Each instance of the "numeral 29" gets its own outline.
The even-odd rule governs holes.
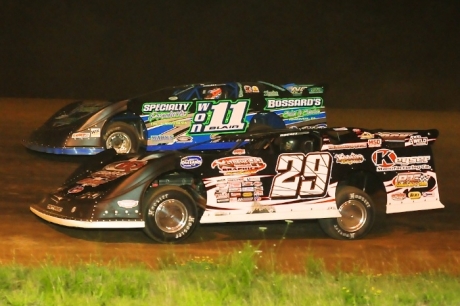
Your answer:
[[[300,196],[301,198],[310,197],[321,197],[326,195],[332,163],[332,157],[329,153],[323,152],[316,152],[305,155],[301,153],[291,153],[281,154],[278,158],[276,169],[277,173],[273,180],[270,193],[270,198],[294,198]]]

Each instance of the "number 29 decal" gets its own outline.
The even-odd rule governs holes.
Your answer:
[[[273,179],[270,194],[270,198],[294,198],[299,197],[303,198],[312,197],[322,197],[326,195],[329,181],[332,164],[332,157],[329,153],[323,152],[305,154],[299,153],[291,153],[281,154],[278,158],[276,169],[277,173]]]

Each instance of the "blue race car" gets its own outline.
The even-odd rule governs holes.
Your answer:
[[[31,134],[24,144],[29,149],[46,153],[76,155],[92,155],[113,147],[119,153],[135,153],[142,147],[148,150],[176,150],[192,144],[203,143],[200,149],[228,149],[235,143],[219,141],[216,134],[243,133],[249,131],[272,129],[311,127],[326,127],[326,117],[323,99],[324,87],[319,85],[299,85],[294,83],[279,85],[259,81],[251,82],[210,83],[187,85],[165,88],[126,100],[97,102],[91,101],[77,101],[62,108]]]

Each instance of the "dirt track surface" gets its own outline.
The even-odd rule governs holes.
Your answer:
[[[68,264],[92,261],[107,262],[143,263],[149,266],[155,266],[159,257],[171,254],[205,258],[240,250],[247,241],[262,250],[262,255],[274,254],[278,267],[286,271],[302,271],[307,257],[314,256],[322,259],[330,269],[339,266],[346,269],[353,269],[357,266],[369,268],[377,273],[389,271],[414,272],[446,267],[453,271],[460,272],[460,203],[456,197],[457,179],[459,171],[458,155],[460,144],[458,140],[460,113],[389,110],[360,110],[328,109],[328,121],[330,126],[360,126],[370,128],[412,129],[425,128],[439,128],[440,136],[434,147],[434,151],[441,197],[446,209],[388,215],[383,225],[376,229],[364,240],[352,241],[337,241],[326,236],[320,229],[316,221],[296,221],[288,226],[283,222],[213,225],[201,225],[185,244],[175,245],[164,245],[153,242],[140,230],[89,230],[60,227],[41,220],[29,211],[29,206],[41,200],[44,194],[57,188],[71,172],[89,157],[55,156],[25,150],[20,141],[68,101],[28,99],[0,99],[2,142],[0,175],[1,179],[0,216],[0,264],[18,263],[35,265],[51,261]],[[261,225],[268,228],[264,233],[259,229]]]

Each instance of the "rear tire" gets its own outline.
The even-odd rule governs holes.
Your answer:
[[[144,230],[147,235],[154,240],[163,243],[177,243],[187,238],[192,234],[198,223],[198,210],[192,198],[184,189],[177,186],[161,186],[151,193],[146,200],[143,212],[145,224]]]
[[[107,150],[113,148],[119,154],[135,153],[139,148],[139,142],[136,131],[133,126],[123,122],[114,122],[109,125],[106,132],[103,137],[104,141],[104,145]]]
[[[375,221],[376,215],[376,208],[370,196],[360,189],[350,186],[345,186],[339,190],[336,199],[337,207],[342,216],[338,218],[319,219],[319,223],[324,232],[334,239],[349,240],[360,239],[367,235],[371,229]]]

